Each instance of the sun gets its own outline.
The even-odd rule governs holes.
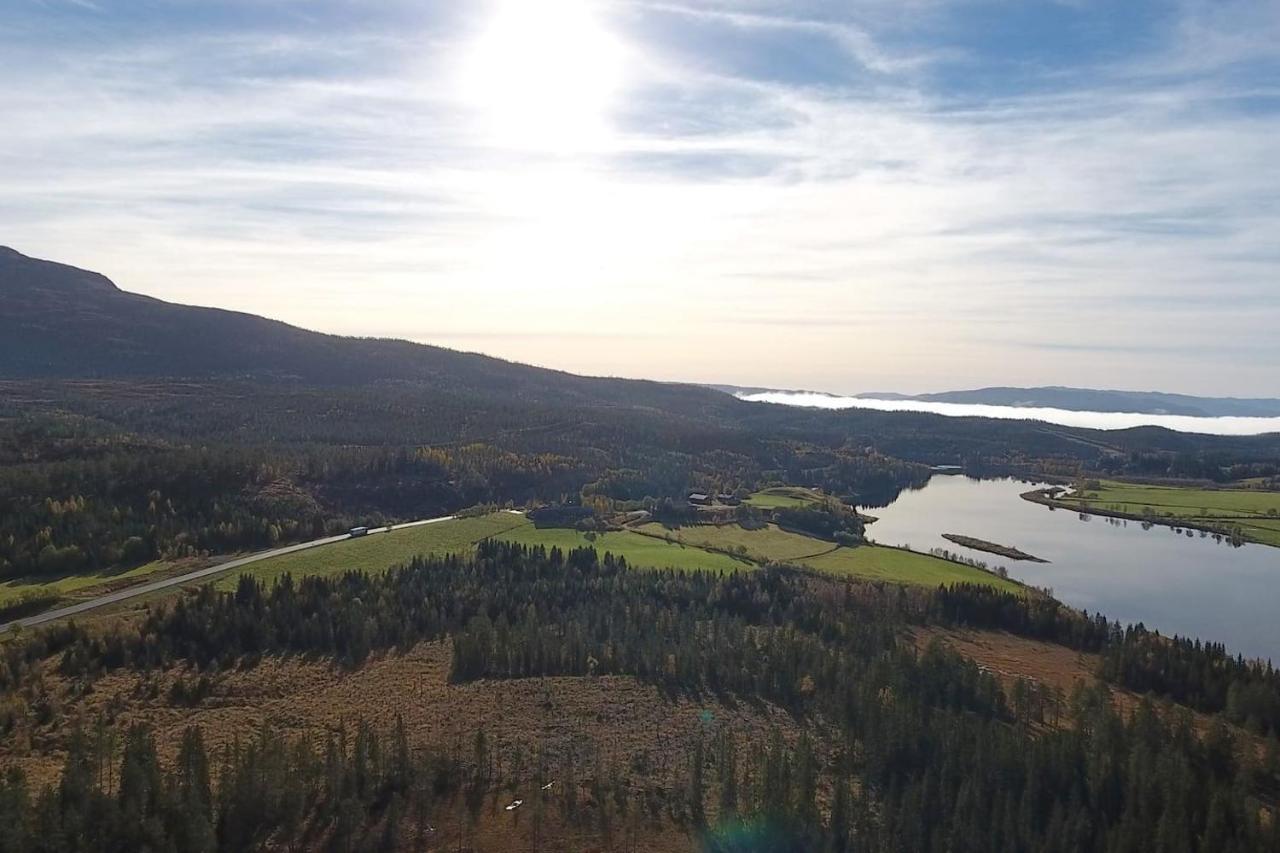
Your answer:
[[[463,58],[461,94],[487,139],[497,146],[557,152],[574,152],[595,149],[608,140],[611,109],[622,80],[623,44],[602,24],[596,3],[587,0],[498,0],[486,24]]]

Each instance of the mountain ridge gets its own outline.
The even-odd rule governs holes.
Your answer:
[[[310,330],[248,313],[173,303],[121,289],[104,275],[61,263],[29,257],[11,248],[0,246],[0,379],[272,378],[322,385],[357,385],[392,380],[426,382],[443,392],[532,399],[660,407],[678,414],[712,414],[742,403],[697,385],[604,377],[589,377],[483,355],[397,339],[339,336]]]

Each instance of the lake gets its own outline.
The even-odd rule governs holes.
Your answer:
[[[907,545],[922,552],[941,547],[1009,570],[1010,576],[1039,587],[1049,587],[1060,601],[1130,623],[1140,622],[1158,631],[1225,643],[1231,652],[1280,662],[1280,549],[1251,544],[1236,548],[1195,531],[1176,533],[1170,528],[1095,516],[1084,519],[1074,511],[1048,508],[1019,498],[1021,493],[1040,486],[1012,479],[977,480],[962,476],[934,476],[924,489],[905,491],[890,506],[866,511],[880,519],[867,527],[867,536],[880,544]],[[1016,548],[1051,562],[1047,564],[1017,561],[959,546],[942,538],[943,533],[960,534]]]

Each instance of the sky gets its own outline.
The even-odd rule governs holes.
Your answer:
[[[332,333],[405,338],[587,373],[853,393],[1050,384],[1245,396],[1280,396],[1280,3],[1275,0],[867,0],[837,2],[512,0],[458,2],[333,0],[4,0],[0,15],[0,245],[102,272],[127,289],[170,300],[249,311]]]

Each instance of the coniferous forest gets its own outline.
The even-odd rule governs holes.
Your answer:
[[[59,782],[38,788],[12,770],[0,788],[0,846],[5,851],[243,850],[293,846],[338,850],[421,849],[446,819],[473,825],[514,797],[530,799],[526,821],[557,821],[624,847],[659,826],[676,826],[709,850],[956,851],[1280,851],[1275,801],[1280,775],[1272,708],[1247,697],[1280,694],[1279,677],[1267,667],[1223,658],[1215,649],[1163,642],[1041,599],[964,586],[934,591],[836,580],[782,567],[727,575],[639,570],[589,549],[560,552],[486,541],[473,558],[420,559],[383,575],[283,578],[269,589],[247,576],[229,593],[208,589],[154,608],[142,621],[98,631],[64,625],[6,647],[2,688],[11,694],[28,690],[45,663],[86,688],[112,672],[187,667],[196,704],[200,677],[286,653],[323,658],[345,668],[425,642],[446,641],[453,648],[449,677],[455,684],[549,677],[631,676],[670,697],[773,705],[801,724],[799,737],[738,738],[732,729],[707,729],[677,774],[659,781],[642,766],[582,766],[531,743],[498,756],[480,729],[469,744],[409,744],[400,725],[381,732],[357,719],[325,739],[281,739],[265,729],[211,752],[197,726],[184,734],[174,760],[163,763],[144,724],[117,736],[87,720],[71,739]],[[1022,681],[1011,685],[934,641],[921,649],[907,639],[914,628],[984,626],[1103,653],[1104,681],[1065,693]],[[1150,698],[1126,713],[1115,705],[1108,690],[1127,686],[1150,690]],[[1170,700],[1190,697],[1190,706],[1223,711],[1206,730]]]

